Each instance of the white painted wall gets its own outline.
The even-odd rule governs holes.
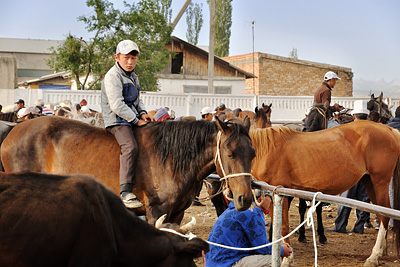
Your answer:
[[[194,116],[200,120],[200,112],[203,107],[208,106],[213,108],[217,107],[220,103],[224,103],[227,107],[232,109],[237,108],[254,111],[255,107],[263,103],[268,104],[272,103],[272,111],[271,118],[273,123],[298,122],[304,118],[304,112],[313,102],[313,96],[259,96],[247,94],[226,95],[208,94],[171,94],[159,92],[142,92],[141,97],[148,111],[162,107],[168,107],[175,111],[176,116]],[[14,103],[17,99],[21,98],[25,100],[26,106],[34,105],[37,99],[43,99],[45,103],[57,103],[65,100],[69,100],[74,104],[79,103],[84,97],[88,102],[88,106],[95,110],[100,111],[100,91],[53,90],[31,89],[0,89],[0,102],[3,106],[3,111],[7,112],[8,104],[11,110],[15,107]],[[332,102],[337,103],[347,108],[353,109],[353,102],[360,99],[367,100],[371,98],[367,97],[332,97]],[[399,104],[400,98],[388,98],[383,100],[390,105],[393,116],[396,108]]]
[[[195,86],[208,86],[208,79],[196,79],[184,78],[186,79],[159,78],[159,82],[160,92],[164,93],[179,94],[184,93],[184,85]],[[245,94],[245,78],[234,78],[230,77],[229,79],[215,79],[213,83],[214,86],[231,86],[231,94],[235,95],[240,94]]]

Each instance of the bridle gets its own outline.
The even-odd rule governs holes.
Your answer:
[[[387,110],[383,108],[382,109],[383,102],[379,102],[376,100],[374,100],[374,108],[372,111],[377,112],[380,118],[385,118],[389,120],[391,117],[392,119],[392,114]],[[375,107],[376,105],[377,107],[376,109]]]
[[[219,131],[217,135],[217,149],[216,154],[214,159],[214,163],[217,167],[217,160],[218,162],[220,167],[223,175],[224,176],[220,178],[221,183],[222,182],[220,190],[215,195],[220,193],[222,188],[222,192],[229,189],[228,178],[232,178],[240,176],[250,176],[252,180],[252,181],[256,180],[254,176],[250,173],[238,173],[230,174],[226,175],[226,173],[223,167],[222,163],[220,150],[221,140],[222,131]]]

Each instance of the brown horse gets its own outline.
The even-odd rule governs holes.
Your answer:
[[[399,210],[400,206],[399,196],[400,188],[399,184],[400,132],[387,126],[367,121],[357,121],[340,126],[316,132],[307,133],[297,132],[281,126],[249,131],[256,153],[256,157],[253,161],[252,172],[257,179],[276,186],[280,185],[284,187],[336,195],[345,191],[361,180],[372,202],[385,207],[390,207],[388,191],[390,181],[393,174],[394,208]],[[378,215],[380,223],[380,228],[375,246],[371,255],[368,259],[365,266],[378,266],[378,257],[382,254],[384,247],[389,218]],[[283,203],[282,228],[282,235],[284,236],[289,233],[288,214],[288,202],[285,196]],[[395,221],[394,231],[397,236],[396,241],[399,245],[399,222]]]
[[[263,103],[261,108],[256,107],[255,110],[255,114],[251,121],[252,128],[264,128],[271,127],[272,125],[270,118],[271,118],[271,110],[272,102],[270,105],[266,105]]]
[[[138,157],[136,165],[136,184],[133,191],[144,203],[146,207],[135,211],[138,215],[146,214],[148,221],[153,224],[162,214],[167,214],[166,222],[180,223],[186,209],[190,206],[200,187],[203,179],[216,170],[221,177],[226,176],[228,185],[234,196],[235,205],[239,211],[248,209],[252,202],[251,179],[251,162],[255,155],[248,132],[250,125],[249,119],[244,125],[220,122],[217,118],[216,122],[198,121],[174,121],[149,123],[145,126],[134,128],[135,137],[138,143]],[[18,172],[26,170],[56,174],[87,174],[93,176],[115,192],[119,194],[119,159],[120,149],[114,137],[103,128],[95,127],[78,121],[52,116],[24,122],[15,126],[4,141],[1,150],[1,156],[6,172]]]
[[[367,109],[370,110],[369,119],[369,120],[377,122],[382,122],[380,123],[386,124],[393,118],[392,114],[387,104],[383,102],[383,91],[379,96],[375,98],[373,93],[371,96],[371,98],[368,102],[367,105]]]
[[[13,122],[17,122],[18,118],[17,117],[17,113],[15,112],[9,112],[5,113],[0,113],[0,120],[2,121]]]

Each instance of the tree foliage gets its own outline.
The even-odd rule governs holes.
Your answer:
[[[230,38],[231,34],[232,18],[232,0],[216,0],[216,6],[215,27],[215,55],[221,57],[225,57],[229,55]]]
[[[86,24],[86,29],[95,35],[88,42],[69,34],[63,44],[57,48],[52,48],[52,57],[47,61],[48,65],[56,70],[67,70],[71,71],[80,89],[99,89],[99,83],[104,77],[107,72],[115,63],[113,57],[117,45],[121,40],[128,39],[132,40],[138,44],[140,51],[139,59],[135,71],[138,75],[140,79],[142,90],[153,91],[158,90],[156,73],[164,69],[168,61],[170,53],[166,48],[166,44],[170,41],[170,37],[172,30],[167,21],[164,13],[160,12],[160,3],[164,2],[170,5],[170,0],[155,0],[149,1],[143,0],[131,5],[125,3],[125,10],[121,11],[114,9],[113,4],[105,0],[87,0],[87,7],[93,7],[94,11],[87,16],[82,16],[77,19]],[[89,74],[93,74],[96,79],[90,84],[86,85]],[[86,77],[83,82],[80,81],[81,75]]]
[[[289,54],[289,58],[293,58],[298,59],[297,50],[297,48],[293,48],[291,52]]]
[[[186,11],[187,32],[186,34],[187,40],[190,44],[196,45],[198,44],[199,34],[203,24],[202,6],[204,6],[202,4],[198,4],[198,3],[194,4],[191,2],[188,7]]]

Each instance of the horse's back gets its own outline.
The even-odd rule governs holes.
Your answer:
[[[4,169],[8,172],[32,171],[59,174],[76,174],[74,173],[88,174],[101,177],[103,164],[109,164],[115,157],[118,162],[119,147],[112,135],[108,133],[105,129],[89,125],[78,121],[55,116],[49,116],[23,122],[15,126],[4,141],[2,147],[1,152]],[[115,154],[114,157],[107,158],[107,154]],[[118,167],[111,170],[118,173]],[[94,164],[87,164],[90,162]]]

